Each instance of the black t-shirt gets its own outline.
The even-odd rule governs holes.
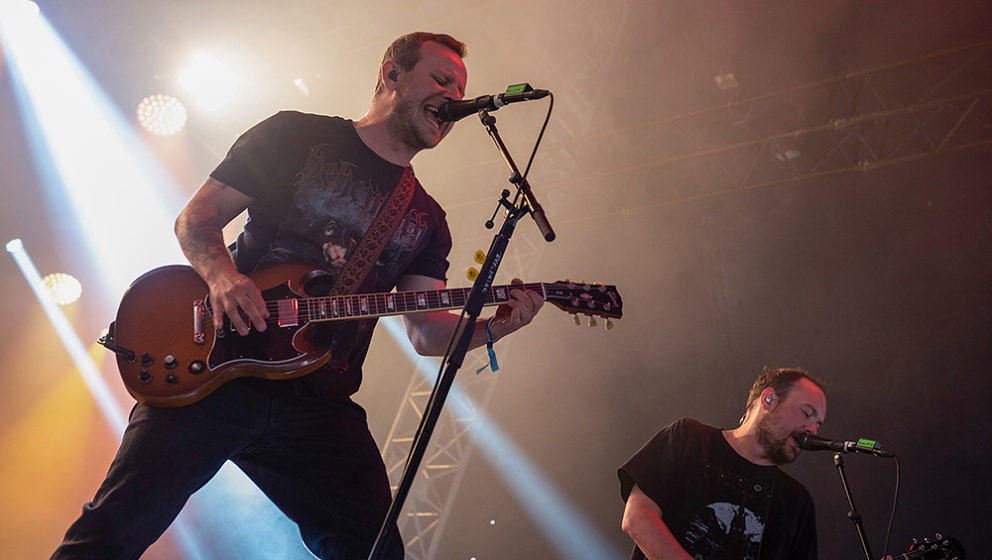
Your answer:
[[[401,177],[404,168],[384,160],[363,143],[350,120],[284,110],[256,125],[240,136],[210,176],[251,197],[248,221],[234,248],[235,262],[242,273],[284,262],[304,262],[335,272],[339,272]],[[403,275],[414,274],[445,280],[451,241],[444,211],[417,181],[414,194],[405,216],[361,286],[358,293],[389,292]],[[376,320],[354,320],[335,337],[331,364],[303,378],[308,389],[320,396],[345,396],[356,392],[361,382],[361,369]]]
[[[813,500],[802,485],[775,466],[756,465],[737,454],[718,429],[684,417],[661,430],[618,470],[622,497],[625,501],[635,484],[660,507],[664,522],[681,545],[697,560],[737,559],[754,560],[815,560],[817,553]],[[644,559],[643,553],[635,546],[631,560]]]

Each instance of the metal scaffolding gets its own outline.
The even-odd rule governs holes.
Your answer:
[[[596,136],[598,146],[611,146],[570,157],[584,166],[578,180],[596,185],[609,182],[618,205],[591,219],[614,215],[633,215],[684,202],[848,172],[866,172],[877,168],[966,149],[987,149],[992,146],[992,42],[981,42],[925,55],[866,70],[851,71],[825,80],[672,117],[648,120],[634,126],[607,130]],[[609,165],[623,152],[625,165]]]

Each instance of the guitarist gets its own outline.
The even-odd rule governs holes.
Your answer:
[[[246,273],[280,262],[299,261],[319,266],[333,274],[346,270],[357,247],[377,247],[352,293],[444,289],[451,240],[444,212],[413,176],[410,161],[420,150],[434,148],[453,126],[436,119],[436,108],[444,101],[462,99],[466,83],[465,45],[446,35],[414,32],[394,40],[383,57],[370,109],[359,121],[287,111],[268,118],[244,133],[183,209],[176,222],[176,234],[187,259],[209,287],[215,327],[221,329],[225,314],[239,334],[266,330],[267,311],[260,292]],[[92,501],[86,503],[52,558],[136,558],[165,531],[190,496],[231,458],[299,528],[307,548],[320,558],[366,558],[391,499],[383,461],[367,427],[364,410],[349,398],[359,387],[374,320],[360,320],[327,338],[333,357],[328,365],[304,377],[278,381],[244,377],[228,382],[202,400],[181,408],[135,407],[116,458]],[[544,301],[538,293],[520,289],[487,320],[477,324],[473,347],[507,335],[530,323]],[[443,355],[458,317],[446,311],[404,315],[407,333],[416,350],[423,355]],[[384,206],[396,203],[391,235],[363,246],[363,239]],[[221,228],[247,208],[249,218],[231,253],[224,245]],[[394,533],[389,558],[403,558],[403,541]],[[405,198],[391,194],[405,189]]]
[[[626,501],[621,528],[636,542],[631,559],[716,560],[789,560],[816,559],[817,553],[814,509],[810,495],[804,487],[776,466],[794,461],[800,453],[796,437],[804,432],[816,434],[826,415],[826,399],[821,386],[801,369],[765,369],[752,386],[739,428],[721,430],[684,417],[664,428],[618,470],[622,496]]]

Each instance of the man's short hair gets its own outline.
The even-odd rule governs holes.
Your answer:
[[[749,393],[741,420],[742,423],[754,403],[759,399],[761,394],[765,389],[770,387],[774,389],[779,399],[784,400],[799,380],[808,379],[823,391],[823,383],[814,378],[801,368],[777,368],[773,369],[765,366],[753,385]]]
[[[420,47],[427,42],[435,42],[448,48],[463,58],[467,55],[467,48],[465,44],[446,34],[440,34],[425,32],[414,32],[401,36],[392,42],[385,52],[382,61],[392,60],[404,71],[411,71],[420,60]],[[381,63],[374,94],[378,94],[385,88],[381,71],[382,65]]]

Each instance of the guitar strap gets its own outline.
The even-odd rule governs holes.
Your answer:
[[[405,166],[397,185],[390,194],[360,242],[348,259],[328,295],[342,295],[354,293],[366,278],[371,268],[377,261],[386,244],[392,237],[401,222],[412,199],[415,188],[416,180],[411,167]]]

